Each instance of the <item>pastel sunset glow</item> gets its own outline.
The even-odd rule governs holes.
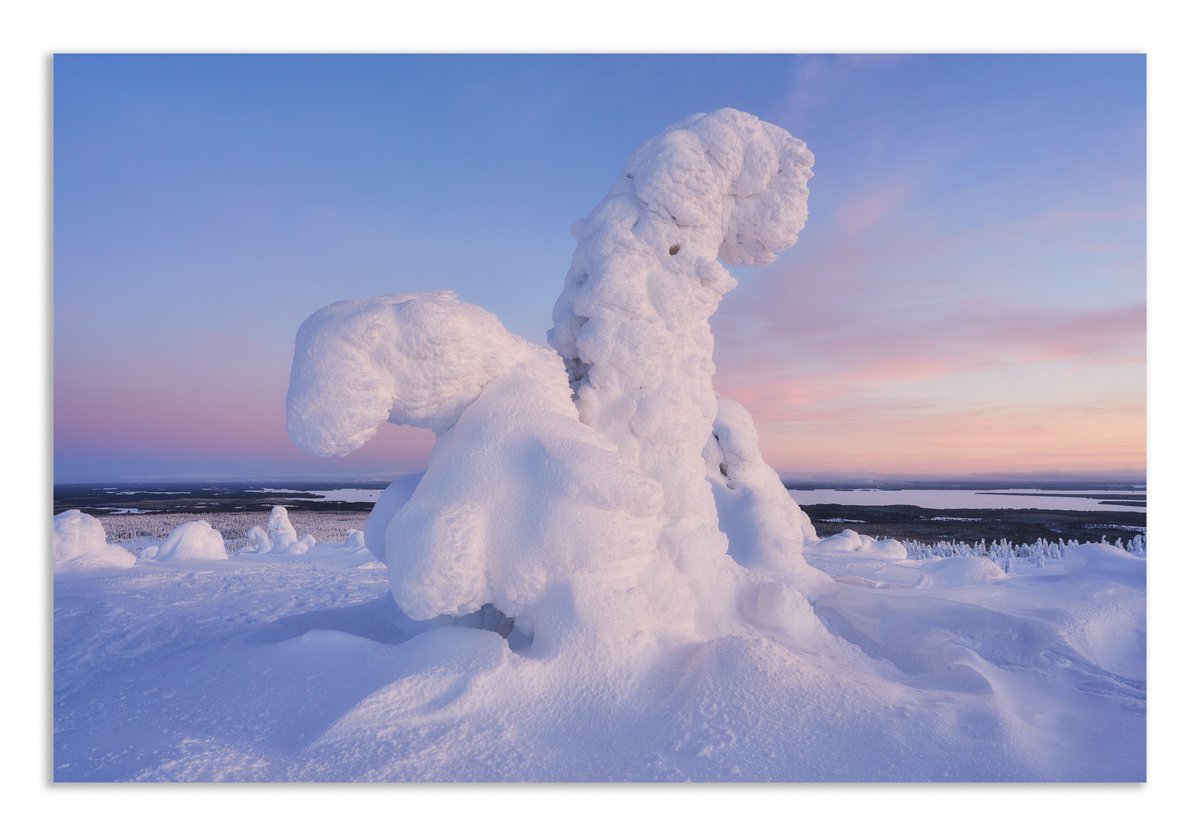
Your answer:
[[[739,282],[715,317],[717,390],[742,402],[754,416],[766,460],[786,477],[1063,474],[1141,477],[1145,469],[1146,222],[1145,61],[1141,55],[655,56],[417,56],[59,55],[54,63],[54,480],[60,482],[162,477],[382,476],[421,468],[433,440],[429,432],[389,426],[363,448],[342,459],[317,459],[298,451],[286,435],[284,405],[296,329],[312,311],[339,299],[443,289],[496,313],[508,329],[542,345],[575,245],[567,229],[602,198],[630,149],[679,118],[728,106],[751,112],[805,140],[816,158],[807,225],[795,245],[770,267],[734,270]]]

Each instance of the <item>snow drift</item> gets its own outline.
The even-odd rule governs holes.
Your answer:
[[[106,542],[106,535],[102,524],[97,519],[78,510],[71,509],[55,516],[53,526],[53,564],[55,573],[110,568],[128,569],[136,563],[136,557],[124,548]]]
[[[948,586],[959,586],[989,583],[1003,580],[1005,575],[1002,569],[990,560],[978,557],[953,557],[940,560],[924,562],[921,566],[921,577],[916,586],[922,588]]]

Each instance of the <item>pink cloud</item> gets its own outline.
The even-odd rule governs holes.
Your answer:
[[[1003,402],[969,404],[952,410],[932,411],[928,404],[879,401],[860,399],[804,416],[805,420],[791,425],[760,425],[760,436],[765,457],[777,469],[789,473],[855,470],[885,474],[946,474],[1015,471],[1145,469],[1145,421],[1142,406],[1118,401],[1088,401],[1051,409],[1037,404],[1019,408]]]

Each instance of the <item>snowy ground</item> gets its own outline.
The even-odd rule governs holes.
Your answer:
[[[532,658],[489,630],[414,623],[399,613],[388,594],[388,571],[367,552],[328,542],[301,556],[232,556],[230,560],[173,566],[142,560],[134,567],[57,575],[54,593],[54,775],[58,781],[469,780],[732,781],[1145,780],[1145,560],[1107,546],[1081,545],[1043,568],[1020,562],[1007,577],[991,561],[963,558],[941,561],[895,560],[876,544],[856,552],[830,537],[805,553],[810,563],[838,581],[814,606],[830,636],[806,649],[764,633],[654,649],[602,670],[582,660]]]

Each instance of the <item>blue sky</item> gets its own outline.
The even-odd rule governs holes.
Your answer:
[[[808,226],[795,247],[769,268],[745,271],[716,318],[718,389],[741,399],[756,417],[768,460],[786,474],[942,475],[1005,472],[1142,470],[1145,454],[1145,64],[1139,55],[999,56],[416,56],[58,55],[54,65],[54,271],[55,477],[57,481],[184,475],[380,474],[420,467],[429,434],[394,427],[343,461],[312,460],[291,447],[282,425],[294,329],[314,310],[336,299],[445,288],[496,313],[511,330],[541,343],[573,249],[568,227],[598,202],[635,146],[684,115],[729,106],[753,112],[806,140],[816,157]]]

